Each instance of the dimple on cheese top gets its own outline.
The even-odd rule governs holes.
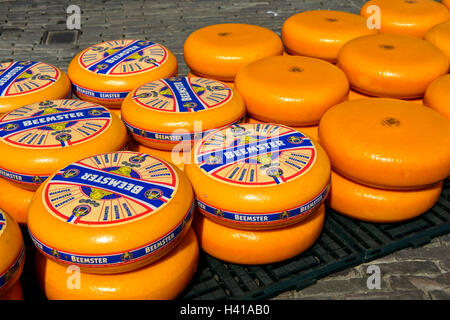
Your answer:
[[[162,79],[144,84],[131,92],[124,101],[122,105],[122,118],[134,139],[141,144],[149,147],[166,150],[172,150],[177,144],[184,143],[190,144],[210,130],[223,127],[243,121],[245,114],[245,105],[239,93],[221,82],[211,79],[195,77],[177,77],[173,78]]]
[[[47,63],[35,61],[12,61],[0,63],[0,115],[7,112],[22,106],[45,100],[70,98],[71,94],[71,84],[69,79],[65,72]]]
[[[0,119],[0,154],[5,156],[0,157],[0,175],[4,178],[16,183],[25,188],[35,189],[51,174],[70,163],[93,154],[120,150],[126,146],[128,139],[126,129],[123,123],[116,115],[111,113],[104,107],[95,103],[72,99],[65,99],[61,100],[47,100],[21,107],[3,115]]]
[[[275,228],[298,222],[317,209],[327,196],[330,176],[330,164],[327,156],[321,147],[303,134],[289,127],[271,124],[243,124],[232,126],[212,132],[195,145],[191,153],[191,162],[185,164],[185,171],[192,182],[200,212],[216,222],[243,229],[256,229]]]
[[[123,100],[132,89],[146,82],[171,76],[177,73],[178,66],[175,56],[165,46],[151,41],[127,39],[112,40],[96,44],[85,49],[74,57],[68,67],[68,75],[72,83],[74,93],[81,99],[96,102],[106,106],[119,108]]]
[[[159,158],[145,154],[127,151],[97,155],[72,163],[51,176],[37,191],[29,207],[28,214],[28,227],[32,238],[37,248],[49,258],[62,263],[79,265],[85,272],[98,273],[114,273],[132,270],[156,260],[171,250],[184,236],[192,219],[193,192],[189,181],[182,171]]]

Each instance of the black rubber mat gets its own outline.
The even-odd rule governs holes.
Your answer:
[[[323,232],[317,242],[307,251],[289,260],[273,264],[257,266],[247,266],[225,263],[201,252],[197,273],[189,286],[179,298],[185,300],[231,300],[244,299],[255,300],[268,299],[288,290],[304,288],[314,283],[319,279],[338,271],[367,262],[404,248],[420,246],[428,242],[433,238],[450,232],[450,182],[447,181],[440,198],[434,207],[426,213],[415,219],[406,222],[393,224],[376,224],[366,223],[344,217],[328,208]],[[34,248],[25,229],[23,229],[27,247],[26,265],[21,280],[24,291],[25,299],[45,299],[36,282],[34,271]]]

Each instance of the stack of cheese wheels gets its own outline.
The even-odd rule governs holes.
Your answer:
[[[440,113],[450,121],[450,73],[433,81],[427,89],[425,93],[424,100],[425,105],[432,108]]]
[[[117,151],[126,147],[128,139],[126,128],[121,120],[104,107],[94,103],[71,99],[48,100],[35,103],[15,109],[7,113],[0,118],[0,154],[9,156],[0,157],[0,207],[5,209],[20,223],[26,223],[26,214],[28,205],[34,192],[44,180],[62,167],[74,161],[99,152]]]
[[[272,123],[285,124],[306,133],[312,132],[312,137],[316,136],[317,126],[324,112],[336,104],[346,100],[349,92],[349,82],[343,71],[329,62],[314,58],[297,56],[277,56],[259,60],[248,65],[241,70],[236,77],[235,86],[244,99],[250,119]]]
[[[25,259],[25,249],[22,234],[18,224],[12,217],[0,209],[0,300],[13,299],[21,299],[21,287],[19,279],[23,270]]]
[[[356,38],[346,43],[339,52],[337,64],[346,74],[351,86],[354,90],[367,95],[377,97],[404,99],[419,99],[423,97],[426,89],[433,80],[448,73],[449,67],[449,59],[442,50],[427,41],[410,36],[387,34],[377,34]]]
[[[410,219],[424,213],[432,207],[439,197],[443,185],[442,180],[450,175],[450,122],[437,112],[425,106],[396,99],[380,98],[370,98],[343,102],[328,110],[323,117],[319,126],[319,142],[324,148],[329,156],[333,170],[329,203],[332,208],[345,215],[365,221],[379,223],[392,223]]]
[[[264,58],[283,54],[283,45],[279,36],[274,32],[264,27],[253,25],[237,23],[228,23],[207,26],[199,29],[190,34],[187,38],[184,44],[184,59],[191,71],[191,75],[194,75],[228,82],[233,82],[236,75],[241,68],[254,61]]]
[[[5,113],[17,108],[33,103],[45,100],[71,98],[71,84],[67,75],[61,70],[47,63],[32,61],[12,61],[8,62],[0,63],[0,116]]]
[[[424,0],[370,0],[361,8],[360,13],[363,17],[368,19],[368,22],[379,26],[381,33],[386,33],[402,35],[406,35],[423,38],[428,30],[437,24],[450,20],[450,12],[445,6],[436,1]]]
[[[358,37],[377,33],[377,28],[369,29],[366,19],[356,14],[338,11],[328,10],[315,10],[297,13],[287,19],[283,24],[281,33],[283,43],[288,53],[295,55],[299,55],[319,58],[334,63],[337,59],[338,53],[343,44],[350,40]]]
[[[436,25],[427,32],[425,36],[425,40],[431,43],[442,50],[446,54],[450,62],[450,21]]]
[[[191,279],[195,270],[198,252],[195,235],[189,233],[192,220],[194,197],[191,185],[185,174],[175,166],[159,158],[146,154],[128,151],[121,151],[95,155],[70,164],[53,175],[38,189],[29,207],[28,227],[32,239],[42,257],[37,266],[43,288],[50,299],[103,299],[107,288],[108,298],[125,299],[170,299],[175,297]],[[65,286],[68,266],[76,266],[81,272],[80,288],[72,291]]]
[[[167,48],[160,44],[144,40],[121,39],[108,41],[93,45],[80,52],[73,58],[68,67],[68,75],[72,83],[74,93],[81,99],[101,104],[111,108],[120,108],[122,101],[132,89],[146,82],[176,75],[178,68],[176,58]]]
[[[245,117],[245,106],[239,92],[219,81],[206,78],[194,77],[175,77],[155,81],[144,84],[136,88],[127,96],[122,105],[122,118],[132,137],[137,142],[131,147],[136,151],[157,155],[178,165],[182,168],[185,162],[190,158],[189,153],[193,142],[201,137],[211,130],[224,127],[232,124],[242,122]]]
[[[189,177],[194,188],[199,214],[195,217],[194,222],[201,247],[209,254],[225,261],[241,264],[265,264],[285,260],[301,253],[313,244],[321,232],[325,214],[323,204],[329,191],[330,171],[330,164],[327,156],[323,149],[305,135],[291,128],[282,125],[264,124],[243,124],[231,126],[212,132],[196,143],[191,153],[191,162],[185,166],[185,171]]]

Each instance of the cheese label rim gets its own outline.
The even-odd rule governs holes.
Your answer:
[[[196,132],[177,133],[176,131],[181,129],[175,129],[173,133],[168,132],[164,132],[140,128],[131,124],[122,118],[123,123],[124,123],[131,135],[137,136],[137,137],[145,139],[149,141],[169,143],[173,144],[191,142],[197,141],[201,139],[206,135],[211,132],[212,132],[218,129],[210,129],[202,131]],[[228,127],[228,126],[241,123],[245,120],[245,114],[238,119],[228,124],[225,124],[222,128]]]
[[[147,83],[139,87],[134,90],[131,97],[132,101],[143,108],[158,112],[181,113],[203,112],[223,106],[233,98],[233,90],[222,83],[212,79],[196,77],[170,77],[172,78],[161,79]]]
[[[76,95],[79,94],[105,101],[120,101],[124,99],[129,93],[129,91],[101,91],[89,89],[72,82],[72,87],[73,91]]]
[[[57,219],[73,225],[87,227],[116,226],[136,221],[150,216],[158,212],[168,205],[177,192],[179,184],[179,178],[175,170],[166,162],[153,156],[139,152],[121,151],[92,156],[73,163],[60,170],[48,181],[42,195],[43,203],[50,214]]]
[[[292,208],[286,209],[282,211],[265,212],[259,213],[252,213],[232,211],[220,208],[207,203],[198,199],[196,199],[199,209],[204,215],[209,216],[235,224],[256,225],[271,225],[292,220],[296,220],[306,216],[313,212],[316,209],[324,202],[329,192],[330,187],[330,183],[327,183],[323,190],[318,193],[312,200]]]
[[[188,211],[179,223],[171,230],[160,238],[142,246],[125,251],[107,254],[95,255],[92,254],[88,255],[63,251],[42,242],[29,230],[28,231],[31,238],[35,246],[46,256],[61,262],[66,263],[74,264],[85,267],[110,267],[123,265],[133,263],[159,253],[175,244],[186,229],[186,226],[189,224],[193,217],[194,207],[194,201],[193,201]]]
[[[31,104],[13,110],[7,113],[0,118],[0,141],[7,144],[17,147],[33,149],[50,148],[62,148],[77,145],[91,140],[99,136],[109,128],[112,121],[111,113],[103,106],[90,102],[73,99],[62,99],[60,100],[49,100]]]
[[[37,92],[42,90],[50,86],[59,80],[61,76],[61,72],[55,67],[46,63],[35,61],[10,61],[12,62],[0,63],[0,99],[20,96]]]
[[[168,51],[163,45],[145,40],[137,40],[124,39],[120,40],[112,40],[99,43],[85,49],[80,55],[78,59],[78,64],[84,69],[95,74],[111,76],[124,76],[138,74],[158,68],[168,60]]]
[[[215,130],[205,137],[195,146],[194,157],[194,163],[203,173],[217,181],[235,186],[246,187],[262,187],[273,186],[289,182],[302,176],[312,168],[317,158],[317,150],[312,140],[294,129],[280,124],[270,124],[259,123],[255,124],[243,124],[233,125],[220,130]]]
[[[19,271],[20,267],[25,257],[25,247],[23,244],[21,250],[19,253],[17,257],[11,265],[11,266],[6,269],[1,275],[0,273],[0,289],[6,285],[12,277],[13,278]]]
[[[5,230],[6,230],[7,226],[6,217],[4,213],[3,213],[1,209],[0,210],[0,238]]]

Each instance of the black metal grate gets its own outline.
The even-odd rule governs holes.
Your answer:
[[[191,283],[179,299],[194,300],[268,299],[288,290],[305,288],[318,280],[332,273],[370,261],[406,247],[415,247],[425,244],[433,238],[450,232],[450,182],[446,181],[441,197],[431,210],[415,219],[406,222],[394,224],[371,224],[344,217],[328,208],[323,232],[315,244],[307,251],[289,260],[273,264],[257,266],[246,266],[226,263],[219,260],[202,252],[200,256],[198,270]],[[27,234],[24,229],[27,247],[27,256],[25,269],[21,280],[23,285],[25,298],[46,299],[38,287],[34,275],[33,262],[34,248]]]

